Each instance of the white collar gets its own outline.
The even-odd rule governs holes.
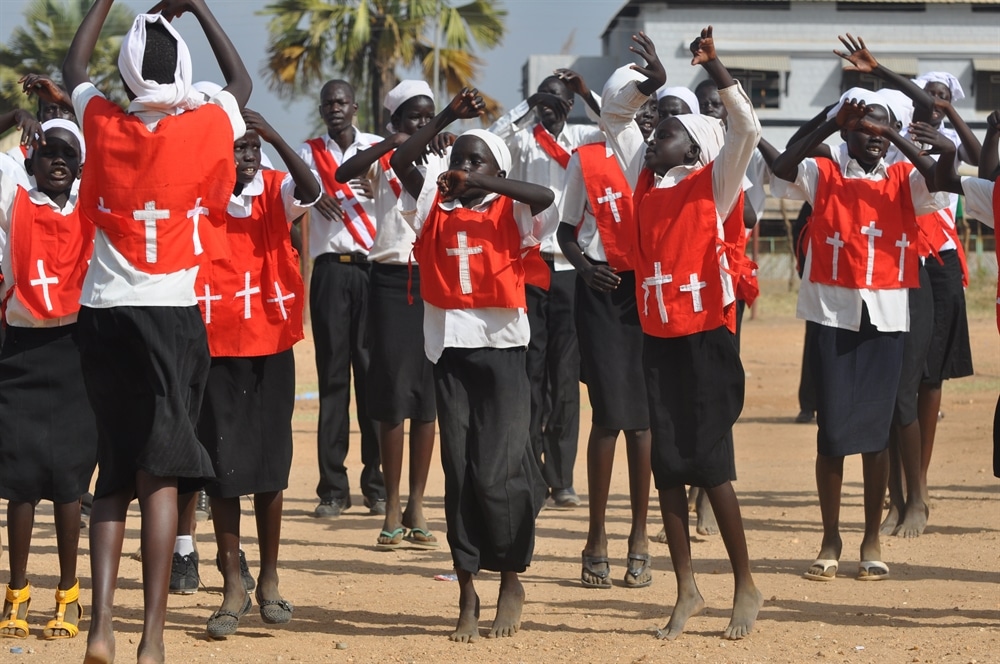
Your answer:
[[[34,204],[40,206],[45,205],[65,216],[73,212],[76,206],[79,190],[79,178],[73,184],[66,203],[64,207],[60,207],[46,194],[34,187],[28,191],[29,200]]]
[[[467,208],[477,212],[484,212],[499,196],[499,194],[493,193],[489,193],[483,200],[482,202],[469,208]],[[449,211],[465,207],[458,198],[450,201],[439,201],[438,205],[441,209]]]
[[[245,218],[250,216],[253,204],[253,199],[264,192],[264,184],[262,171],[258,170],[250,184],[245,185],[240,194],[232,194],[226,211],[232,216],[238,218]]]

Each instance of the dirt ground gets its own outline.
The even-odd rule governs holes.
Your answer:
[[[452,572],[448,549],[377,552],[373,547],[382,520],[363,510],[357,486],[360,464],[356,429],[348,462],[356,506],[339,519],[319,521],[311,517],[315,505],[317,400],[312,348],[307,341],[296,347],[300,399],[295,414],[295,457],[285,503],[281,575],[282,594],[296,606],[292,624],[278,629],[263,625],[255,607],[228,641],[209,641],[204,622],[220,603],[221,576],[209,561],[201,565],[203,589],[193,596],[170,596],[166,648],[170,662],[580,662],[1000,662],[1000,482],[991,475],[991,423],[1000,381],[1000,356],[988,283],[970,294],[973,349],[977,376],[946,384],[930,480],[933,505],[927,532],[917,539],[884,538],[882,550],[892,578],[875,584],[854,581],[862,523],[860,458],[846,462],[842,525],[845,548],[838,579],[825,585],[801,578],[816,553],[821,535],[813,472],[815,426],[793,424],[804,323],[794,320],[793,298],[781,284],[770,284],[743,336],[748,399],[736,432],[737,484],[756,581],[766,599],[754,632],[740,643],[719,638],[727,622],[733,582],[720,537],[696,538],[692,544],[696,572],[709,609],[688,623],[688,632],[675,642],[660,642],[652,635],[669,617],[675,586],[666,545],[651,544],[655,581],[649,589],[627,590],[619,582],[624,572],[629,520],[624,445],[619,443],[608,514],[613,590],[585,590],[578,581],[587,521],[586,506],[572,511],[543,511],[538,520],[534,563],[523,576],[527,594],[521,632],[512,638],[460,646],[446,639],[457,614],[457,584],[434,579]],[[0,641],[0,662],[82,662],[86,633],[74,640],[48,643],[38,637],[50,612],[58,572],[51,506],[41,505],[28,575],[35,589],[30,639]],[[132,661],[141,631],[140,563],[124,558],[116,614],[119,662]],[[431,527],[444,540],[443,477],[436,457],[427,490]],[[493,619],[498,576],[485,572],[479,581],[484,627]],[[585,393],[575,487],[586,502],[584,451],[590,418]],[[258,555],[249,500],[244,501],[245,546],[252,571]],[[85,532],[80,566],[84,603],[89,603],[89,560]],[[215,550],[209,523],[198,534],[202,560],[211,561]],[[138,550],[138,513],[133,507],[124,551]],[[650,534],[660,527],[655,506],[651,511]]]

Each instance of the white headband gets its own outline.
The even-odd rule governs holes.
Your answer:
[[[670,96],[676,97],[688,105],[692,115],[700,115],[700,106],[697,97],[689,88],[680,86],[673,87],[666,87],[662,88],[657,91],[657,99],[658,101],[665,97]]]
[[[509,175],[511,168],[512,158],[509,150],[505,142],[496,135],[488,131],[481,129],[470,129],[462,133],[459,138],[466,136],[473,136],[479,138],[484,141],[496,160],[500,169]]]
[[[78,126],[74,123],[64,119],[51,119],[41,124],[42,134],[51,129],[63,129],[71,133],[77,138],[80,149],[80,163],[84,164],[86,156],[86,145],[81,131]],[[33,147],[29,147],[27,157],[32,158],[34,150]]]
[[[838,102],[827,114],[827,119],[833,119],[846,102],[855,99],[863,102],[867,105],[877,104],[884,107],[887,111],[891,109],[891,104],[879,92],[875,92],[864,88],[857,87],[853,87],[844,92],[841,96]]]
[[[118,60],[118,65],[123,81],[135,96],[135,101],[150,108],[165,110],[179,108],[191,110],[202,104],[200,93],[192,94],[192,61],[187,45],[176,30],[159,14],[139,14],[135,19],[130,30],[123,37]],[[166,85],[146,80],[142,77],[143,61],[146,45],[146,28],[148,23],[161,23],[177,42],[177,59],[173,82]]]
[[[956,77],[950,73],[937,71],[923,74],[912,80],[916,84],[923,89],[929,83],[935,82],[943,84],[949,88],[952,97],[951,102],[957,102],[965,97],[964,90]]]
[[[878,91],[880,96],[889,106],[889,109],[904,129],[910,125],[914,111],[912,101],[909,97],[900,91],[888,88],[884,88]]]

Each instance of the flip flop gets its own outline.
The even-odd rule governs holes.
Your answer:
[[[828,582],[833,581],[836,577],[837,572],[839,568],[839,561],[835,559],[815,559],[803,576],[810,580],[822,582]],[[816,573],[811,571],[813,567],[818,567],[822,568],[820,573]]]
[[[880,581],[889,578],[889,568],[883,561],[860,561],[857,580],[862,581]],[[877,570],[879,573],[873,573]]]
[[[375,546],[376,550],[393,550],[401,547],[407,530],[401,526],[391,531],[382,530],[378,538],[389,540],[385,542],[377,542]]]
[[[405,535],[404,540],[410,545],[418,548],[429,549],[436,549],[440,547],[438,540],[430,531],[418,527],[414,527],[410,529],[409,533]]]
[[[236,633],[239,623],[239,619],[248,613],[252,607],[252,601],[248,592],[245,599],[245,603],[238,613],[220,609],[211,615],[207,622],[206,626],[209,637],[215,639],[223,638],[232,635]]]
[[[651,567],[651,556],[647,554],[628,553],[628,557],[629,565],[626,570],[624,580],[626,588],[643,588],[652,584],[653,579],[650,571]],[[636,569],[632,569],[631,564],[632,560],[643,563]],[[643,582],[639,580],[648,573],[649,578]]]
[[[592,556],[582,553],[582,561],[581,582],[584,587],[603,589],[610,589],[612,586],[610,579],[610,566],[609,559],[605,556]],[[600,580],[596,582],[589,580],[584,576],[584,572]],[[608,566],[604,570],[598,571],[593,566],[601,564]]]

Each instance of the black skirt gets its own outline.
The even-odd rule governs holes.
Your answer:
[[[367,375],[368,415],[376,421],[395,424],[407,419],[426,422],[435,420],[436,408],[433,366],[425,355],[423,331],[423,302],[420,296],[419,266],[412,265],[412,284],[408,266],[388,265],[373,263],[371,267],[367,333],[370,362]],[[408,301],[408,294],[412,295],[412,305]]]
[[[956,250],[941,251],[942,264],[932,257],[926,262],[934,303],[934,314],[933,333],[927,357],[927,370],[923,380],[928,383],[939,383],[943,380],[973,375],[973,367],[961,266]]]
[[[575,292],[575,318],[581,358],[581,381],[587,384],[589,397],[593,412],[592,421],[594,425],[613,430],[640,430],[649,428],[649,414],[645,381],[642,368],[643,336],[637,312],[634,271],[618,272],[622,280],[616,290],[609,292],[599,292],[591,288],[578,275]]]
[[[922,264],[920,270],[920,288],[909,289],[910,331],[904,335],[904,345],[902,366],[900,380],[896,398],[894,423],[903,426],[910,424],[918,418],[918,392],[922,378],[926,370],[927,353],[930,346],[933,326],[933,300],[928,273]]]
[[[830,457],[879,452],[887,447],[902,366],[905,332],[884,333],[878,331],[870,321],[867,306],[863,305],[861,326],[858,332],[807,322],[815,336],[810,358],[817,391],[817,445],[819,454]]]
[[[655,485],[659,491],[685,484],[711,488],[736,479],[732,429],[742,410],[745,390],[745,376],[733,334],[724,326],[717,329],[682,337],[666,339],[645,335],[643,354],[652,438],[651,462]]]
[[[202,488],[206,479],[214,476],[210,457],[195,432],[210,361],[205,328],[198,307],[123,307],[100,309],[81,307],[78,328],[83,373],[89,399],[97,420],[98,432],[98,476],[94,497],[99,498],[133,486],[136,473],[140,469],[154,476],[178,479],[178,491],[183,493]]]
[[[87,395],[80,364],[80,354],[74,333],[77,326],[73,324],[54,328],[8,328],[0,357],[0,497],[13,501],[32,502],[42,499],[60,503],[74,502],[87,492],[97,460],[97,426]]]
[[[198,433],[212,460],[216,478],[207,482],[205,489],[210,496],[231,498],[249,494],[281,491],[287,487],[292,457],[292,418],[295,396],[295,368],[293,351],[289,349],[276,354],[257,357],[218,357],[212,359],[198,426]]]

